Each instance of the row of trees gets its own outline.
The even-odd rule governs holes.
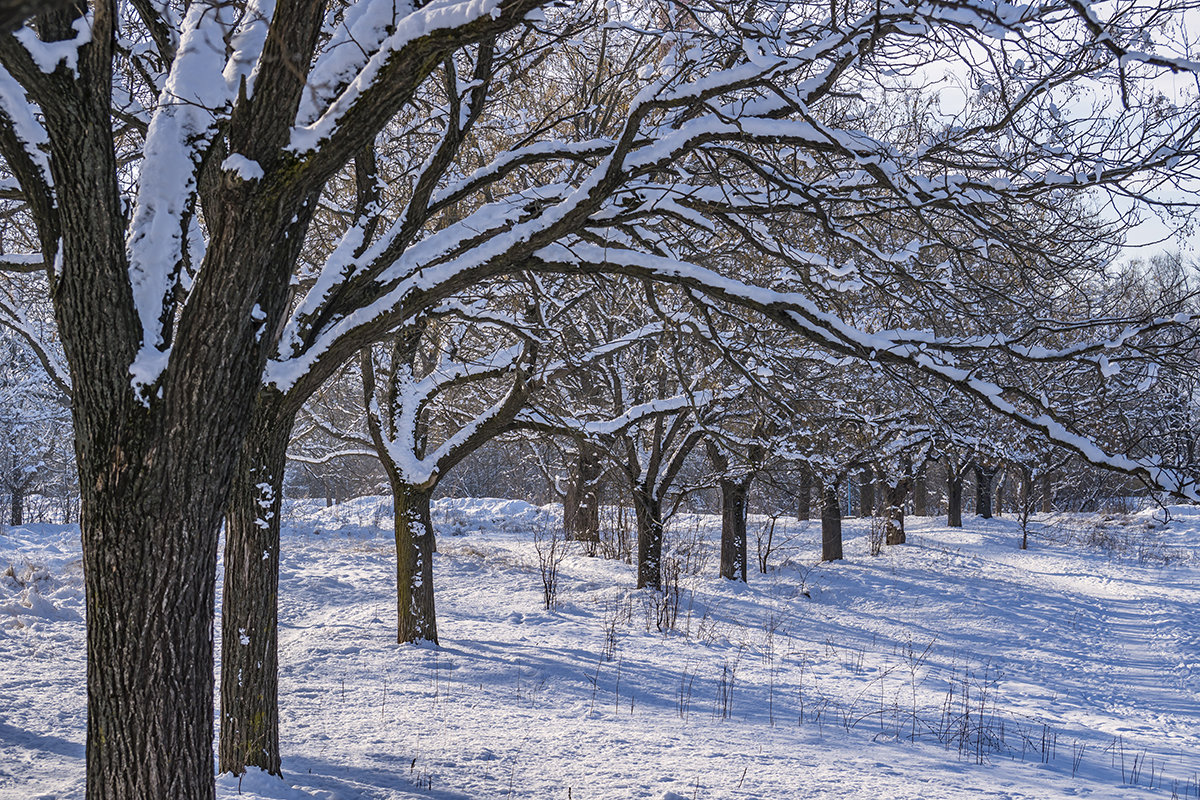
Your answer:
[[[529,326],[525,335],[539,340],[547,371],[540,373],[527,347],[513,345],[464,362],[448,362],[448,354],[469,352],[456,344],[428,360],[420,376],[407,375],[408,385],[429,387],[414,395],[422,401],[436,390],[444,393],[438,412],[403,411],[394,387],[386,394],[392,431],[398,414],[409,414],[426,442],[406,445],[399,460],[415,463],[425,451],[440,452],[453,445],[463,457],[498,436],[507,436],[511,454],[523,440],[564,502],[566,532],[574,539],[597,541],[600,480],[624,487],[625,502],[635,509],[638,527],[640,586],[659,586],[661,529],[669,510],[700,490],[718,489],[724,524],[722,575],[746,577],[746,518],[754,478],[767,487],[766,506],[783,504],[807,519],[813,508],[812,491],[835,493],[853,479],[860,506],[890,516],[889,543],[903,543],[903,509],[926,514],[930,479],[936,470],[951,525],[962,525],[963,483],[973,481],[976,511],[987,518],[1004,496],[1002,480],[1020,487],[1010,504],[1024,507],[1040,494],[1047,511],[1052,497],[1051,478],[1071,466],[1071,455],[1002,417],[926,383],[895,375],[880,380],[845,363],[823,372],[806,366],[805,376],[821,393],[808,401],[780,380],[764,358],[795,358],[798,344],[785,338],[754,343],[755,354],[734,353],[706,338],[690,342],[670,321],[688,317],[664,313],[664,296],[639,303],[661,313],[640,316],[635,308],[578,316],[570,325],[556,319],[542,336]],[[1176,407],[1190,405],[1167,374],[1155,375],[1158,391],[1134,395],[1130,380],[1115,380],[1111,367],[1088,389],[1078,374],[1056,387],[1065,395],[1084,397],[1106,448],[1141,454],[1184,472],[1195,472],[1191,456],[1177,444],[1193,435],[1194,423],[1174,416]],[[335,422],[324,405],[305,411],[306,429],[323,433],[320,441],[299,441],[309,462],[325,457],[357,458],[363,451],[343,448],[356,441],[350,416]],[[629,302],[631,287],[593,282],[586,302]],[[1181,377],[1193,368],[1189,341],[1170,343],[1172,376]],[[835,502],[825,508],[827,558],[841,557]],[[570,368],[548,356],[555,351],[550,331],[567,339],[565,351],[581,355]],[[426,593],[420,609],[432,614],[432,576],[400,572]],[[480,382],[502,373],[514,388],[480,395]],[[1092,476],[1096,491],[1145,492],[1136,482],[1110,487]],[[1181,276],[1179,259],[1160,259],[1159,275]],[[400,624],[400,641],[421,638],[420,626]],[[397,509],[409,508],[413,489],[394,490]],[[1063,505],[1084,506],[1088,498],[1069,495],[1065,485],[1059,491]],[[378,413],[379,399],[372,391],[365,409],[368,421]],[[420,497],[420,517],[427,526],[430,491]],[[545,434],[557,436],[564,444],[546,450]],[[380,455],[392,476],[396,452]],[[358,377],[350,376],[341,392],[352,391]],[[1187,292],[1178,295],[1181,309],[1191,303]],[[401,599],[402,620],[410,604]]]
[[[212,628],[218,531],[225,526],[220,769],[279,771],[276,629],[280,513],[289,444],[297,433],[342,437],[350,426],[302,412],[339,373],[357,375],[365,404],[355,457],[370,451],[383,465],[396,501],[400,638],[434,638],[428,500],[445,473],[495,435],[525,431],[577,440],[571,526],[590,529],[598,451],[626,476],[638,522],[638,585],[659,584],[664,505],[690,454],[703,444],[736,528],[757,464],[786,453],[829,487],[866,461],[884,468],[893,508],[912,467],[956,451],[981,468],[993,422],[1166,491],[1194,497],[1194,477],[1153,439],[1130,445],[1128,436],[1161,423],[1131,412],[1186,377],[1195,317],[1183,298],[1132,304],[1108,267],[1123,224],[1118,212],[1094,213],[1108,201],[1129,213],[1156,187],[1193,179],[1198,157],[1195,92],[1163,96],[1163,76],[1195,76],[1183,20],[1188,2],[1094,6],[1072,0],[1034,7],[968,0],[911,3],[667,2],[643,5],[525,0],[326,0],[72,0],[46,4],[18,31],[0,34],[0,152],[5,164],[1,319],[70,404],[79,481],[88,619],[88,797],[212,798]],[[963,75],[962,102],[947,110],[930,75]],[[722,572],[745,570],[745,553],[731,547]]]

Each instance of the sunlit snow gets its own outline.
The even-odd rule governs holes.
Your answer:
[[[1019,551],[1019,529],[1011,516],[948,530],[939,520],[909,518],[909,544],[868,555],[865,520],[846,520],[847,560],[819,565],[818,523],[780,522],[769,574],[751,570],[749,586],[715,578],[716,517],[677,515],[668,528],[669,551],[684,562],[677,629],[663,635],[655,625],[655,594],[633,590],[633,566],[572,551],[563,564],[558,609],[544,611],[533,535],[559,523],[561,508],[492,500],[439,501],[433,509],[439,548],[435,566],[441,647],[395,644],[394,555],[389,501],[364,497],[332,508],[300,501],[286,507],[281,578],[281,702],[284,781],[257,774],[217,780],[222,798],[838,798],[1106,798],[1195,796],[1200,760],[1200,515],[1181,507],[1166,528],[1150,512],[1112,519],[1070,515],[1036,518],[1030,551]],[[0,615],[0,798],[84,796],[85,635],[78,531],[73,527],[32,525],[0,534]]]

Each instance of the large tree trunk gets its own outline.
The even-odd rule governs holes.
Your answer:
[[[107,386],[102,375],[77,384],[73,408],[83,505],[81,516],[88,626],[88,712],[87,791],[89,800],[208,800],[213,797],[213,623],[218,536],[235,469],[260,383],[269,337],[258,337],[259,324],[252,317],[256,301],[270,320],[280,320],[286,297],[286,271],[275,267],[304,235],[303,223],[279,232],[279,240],[216,223],[209,247],[211,270],[201,272],[177,329],[169,366],[149,398],[136,397],[128,383],[136,343],[124,352],[95,353],[76,338],[68,352],[73,367],[119,360]],[[73,319],[65,319],[59,328],[81,331]],[[222,269],[249,263],[258,269]],[[86,302],[102,303],[102,294]]]
[[[837,491],[836,483],[830,482],[824,486],[821,521],[822,525],[822,561],[840,560],[843,558],[843,549],[841,525],[841,510]]]
[[[243,306],[198,280],[194,302],[180,324],[173,358],[163,381],[163,394],[142,404],[130,391],[127,366],[104,404],[93,402],[100,392],[80,392],[75,399],[76,442],[82,494],[81,520],[88,623],[88,714],[87,789],[89,799],[206,800],[213,797],[213,622],[218,534],[261,375],[263,359],[249,324],[253,293]],[[281,292],[267,313],[281,314],[283,297]],[[73,363],[86,363],[89,359],[75,355]],[[228,286],[235,295],[247,288]]]
[[[985,519],[989,519],[993,517],[992,495],[993,497],[994,480],[997,473],[997,469],[982,467],[977,464],[974,468],[976,483],[976,514]]]
[[[397,555],[397,642],[402,643],[422,641],[438,642],[434,600],[433,573],[434,534],[430,511],[432,489],[422,489],[394,479],[392,485],[394,505],[395,539]]]
[[[740,480],[720,479],[720,487],[722,499],[722,528],[720,558],[720,577],[747,582],[747,497],[751,479],[747,477]]]
[[[1050,470],[1045,470],[1041,476],[1041,512],[1047,514],[1053,512],[1053,485]]]
[[[121,318],[120,290],[103,284],[113,279],[128,292],[128,269],[99,271],[87,283],[75,280],[57,294],[59,325],[73,374],[81,375],[72,401],[82,501],[81,521],[88,622],[87,797],[91,800],[210,800],[214,796],[213,745],[213,621],[218,537],[236,466],[252,415],[271,338],[260,334],[283,318],[290,270],[311,214],[281,208],[273,197],[254,202],[237,191],[229,191],[209,219],[211,234],[205,261],[179,319],[165,372],[145,389],[131,389],[129,371],[141,339],[137,320]],[[115,243],[105,241],[99,221],[69,247],[64,239],[64,277],[85,264],[106,262],[101,250],[115,246],[124,255],[123,228]],[[133,328],[125,339],[91,328],[82,306],[103,307],[102,326]],[[266,225],[238,225],[230,218],[243,214]],[[292,222],[276,225],[272,215],[283,212]]]
[[[908,490],[908,480],[902,480],[896,485],[888,485],[886,489],[886,516],[887,522],[885,544],[892,545],[904,544],[906,540],[904,525],[904,506]]]
[[[806,521],[811,518],[812,508],[812,489],[813,483],[811,470],[807,467],[802,467],[800,471],[798,489],[797,518],[800,521]]]
[[[223,591],[220,735],[218,750],[219,771],[240,775],[252,766],[278,776],[281,772],[279,747],[277,609],[282,491],[287,448],[295,416],[283,407],[277,392],[263,389],[259,396],[238,466],[226,516],[225,575]]]
[[[599,483],[602,471],[599,452],[592,446],[584,442],[581,446],[576,466],[572,473],[564,501],[564,529],[568,539],[589,543],[598,543],[600,539],[599,524]]]
[[[24,524],[23,519],[23,513],[25,489],[24,486],[14,483],[11,490],[10,522],[12,526],[20,526]]]
[[[859,475],[859,517],[864,518],[873,516],[875,512],[875,486],[873,469],[868,466]]]
[[[646,490],[635,489],[633,495],[638,531],[638,552],[637,563],[638,569],[637,588],[649,588],[661,589],[661,565],[663,541],[663,527],[661,507],[661,501]]]
[[[961,472],[947,469],[947,526],[952,527],[962,527],[962,500],[963,478]]]
[[[193,461],[189,470],[168,451],[151,458],[145,439],[133,448],[131,462],[111,468],[110,478],[125,489],[109,486],[103,492],[87,489],[81,515],[88,622],[88,708],[87,789],[89,798],[155,800],[162,798],[211,798],[213,794],[212,749],[213,719],[212,638],[218,529],[224,497],[213,503],[210,476]],[[101,477],[85,466],[82,484]]]
[[[123,5],[74,2],[75,8],[89,7],[87,40],[70,67],[45,75],[32,68],[14,75],[38,101],[47,136],[53,195],[22,158],[15,167],[47,261],[57,327],[73,383],[72,410],[81,497],[80,519],[87,614],[87,708],[86,793],[88,800],[210,800],[213,796],[213,621],[219,529],[274,332],[285,313],[291,271],[305,238],[320,180],[301,185],[289,175],[261,182],[231,179],[219,170],[222,145],[207,148],[200,203],[209,236],[202,263],[193,272],[168,248],[139,249],[152,263],[131,264],[126,167],[118,164],[112,121],[113,62]],[[324,17],[321,4],[294,4],[289,24],[273,27],[258,63],[255,103],[239,105],[220,137],[234,151],[272,171],[279,161],[305,82],[304,71]],[[37,32],[48,41],[69,38],[71,15],[41,15]],[[194,273],[184,304],[176,309],[161,292],[180,298],[163,277]],[[11,133],[1,137],[6,160],[16,151]]]

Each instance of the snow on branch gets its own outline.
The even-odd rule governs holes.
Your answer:
[[[416,318],[471,283],[528,268],[570,271],[608,270],[681,285],[708,296],[756,310],[831,352],[871,364],[903,364],[951,383],[1012,418],[1022,410],[1002,404],[1000,386],[953,373],[956,355],[989,350],[1026,362],[1095,359],[1138,336],[1195,320],[1157,319],[1093,342],[1041,347],[1009,333],[950,336],[894,324],[859,324],[820,296],[888,289],[890,277],[925,270],[911,281],[930,293],[953,290],[953,262],[988,261],[991,250],[1037,255],[1048,238],[1025,234],[1023,215],[1054,215],[1084,189],[1135,193],[1164,170],[1196,166],[1195,121],[1158,121],[1133,113],[1115,123],[1080,107],[1063,117],[1053,100],[1106,77],[1090,59],[1106,56],[1063,4],[1036,7],[998,2],[898,2],[858,9],[842,26],[818,18],[772,32],[733,21],[696,36],[695,53],[681,46],[628,82],[621,110],[603,131],[584,129],[578,142],[560,141],[561,129],[547,125],[542,142],[520,134],[511,147],[447,168],[440,155],[460,129],[441,99],[432,105],[451,122],[432,149],[418,153],[401,171],[420,185],[409,205],[374,238],[360,219],[348,231],[287,323],[280,352],[268,368],[266,381],[287,392],[315,371]],[[497,1],[471,5],[445,1],[414,10],[364,2],[346,17],[315,69],[291,145],[304,153],[330,138],[366,92],[373,90],[389,57],[413,41],[437,13],[475,20],[505,5]],[[901,80],[921,57],[940,64],[981,65],[964,112],[890,121],[886,116],[921,97]],[[702,268],[678,253],[692,237],[697,250],[731,230],[774,263],[751,277],[726,264]],[[1085,442],[1034,415],[1023,421],[1090,458],[1100,458]],[[901,61],[894,76],[874,63],[895,54]],[[979,53],[983,44],[1003,49],[991,63]],[[776,236],[776,231],[798,224],[800,237]],[[1136,471],[1150,466],[1127,460],[1116,468]],[[1046,256],[1065,260],[1079,250],[1068,248]],[[454,99],[469,91],[452,78]],[[706,46],[728,57],[707,61]],[[497,130],[511,122],[498,110]]]
[[[54,72],[62,65],[74,74],[77,70],[80,47],[92,42],[92,32],[93,12],[89,9],[86,14],[75,19],[71,26],[75,33],[72,38],[49,42],[42,41],[30,27],[23,27],[14,32],[14,37],[24,48],[32,61],[43,73],[50,74]]]
[[[310,456],[289,452],[287,456],[289,461],[313,465],[321,465],[345,458],[357,458],[361,457],[374,458],[378,457],[375,451],[368,449],[344,449],[317,456]]]
[[[864,361],[905,365],[946,382],[1004,416],[1043,434],[1048,440],[1073,451],[1092,464],[1137,476],[1159,490],[1200,502],[1200,492],[1195,479],[1162,467],[1157,461],[1106,453],[1093,439],[1071,430],[1048,411],[1038,414],[1028,413],[1006,398],[1006,388],[953,364],[951,358],[942,359],[935,345],[897,341],[884,333],[871,333],[856,327],[842,318],[820,310],[811,299],[803,295],[754,286],[690,263],[630,251],[579,243],[569,247],[554,245],[538,253],[547,263],[558,263],[562,269],[611,269],[617,266],[623,272],[679,285],[763,314],[768,318],[826,348]]]
[[[49,140],[46,130],[37,115],[38,109],[26,99],[26,92],[6,69],[0,67],[0,120],[10,128],[13,136],[21,147],[24,156],[32,167],[40,186],[21,186],[24,191],[36,197],[49,193],[54,185],[48,161]],[[18,164],[9,164],[10,168],[20,173]]]
[[[716,399],[718,393],[703,391],[680,394],[664,398],[657,398],[631,406],[617,414],[603,419],[585,419],[562,414],[556,414],[542,408],[530,408],[522,411],[515,420],[518,426],[540,431],[564,435],[580,435],[597,438],[617,435],[647,420],[694,410]]]
[[[355,5],[334,35],[325,51],[309,75],[307,92],[292,132],[290,150],[301,155],[317,150],[321,144],[336,135],[347,117],[387,74],[386,66],[407,47],[439,33],[467,27],[482,20],[497,19],[509,8],[534,8],[538,3],[509,0],[434,0],[416,9],[409,3],[396,3],[392,0],[369,0]]]
[[[330,104],[355,78],[388,38],[399,18],[411,14],[416,8],[412,2],[397,2],[393,0],[367,0],[350,5],[309,73],[307,87],[298,110],[296,121],[297,126],[305,127],[314,124],[328,108]]]
[[[256,71],[269,32],[271,19],[275,11],[276,0],[250,0],[242,13],[231,40],[232,52],[224,69],[223,76],[227,89],[236,93],[245,80],[247,97],[253,97]]]
[[[127,242],[130,281],[135,305],[142,327],[142,345],[130,368],[135,388],[152,384],[166,367],[169,352],[167,346],[172,305],[179,282],[187,233],[196,197],[198,174],[204,154],[232,105],[235,87],[226,82],[226,41],[239,21],[232,5],[218,0],[194,0],[184,21],[179,47],[148,130],[139,171],[139,181]]]
[[[462,384],[467,381],[502,375],[510,371],[519,363],[526,353],[526,346],[522,344],[515,344],[508,347],[499,349],[473,361],[457,361],[445,356],[440,359],[438,364],[428,375],[413,382],[409,390],[413,401],[424,406],[430,399],[450,386]]]

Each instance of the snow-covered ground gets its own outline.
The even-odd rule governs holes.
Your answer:
[[[556,512],[513,501],[444,501],[434,511],[439,533],[436,579],[441,646],[400,646],[394,643],[394,572],[388,503],[367,497],[331,509],[293,503],[286,523],[281,584],[281,715],[285,781],[248,774],[239,787],[243,798],[652,798],[1103,798],[1200,797],[1200,513],[1181,507],[1165,529],[1148,514],[1106,522],[1097,517],[1037,518],[1030,551],[1019,551],[1019,531],[1011,517],[951,530],[935,520],[909,520],[909,544],[869,555],[866,521],[846,521],[847,559],[840,564],[818,565],[818,523],[779,522],[769,574],[752,570],[748,587],[714,578],[716,519],[684,516],[673,521],[671,537],[683,565],[676,628],[662,634],[655,594],[633,591],[633,567],[571,551],[562,563],[557,609],[545,611],[533,531],[547,532]],[[82,797],[86,640],[78,533],[71,527],[42,525],[6,530],[0,537],[0,630],[0,798]],[[238,797],[239,781],[222,777],[219,796]]]

